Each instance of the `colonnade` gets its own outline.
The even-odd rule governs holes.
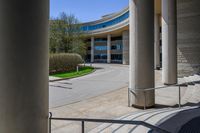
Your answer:
[[[49,0],[20,0],[16,2],[12,0],[2,0],[0,3],[0,81],[0,100],[1,104],[0,113],[0,132],[31,133],[48,133],[48,49]],[[159,39],[158,16],[154,16],[154,0],[129,0],[130,16],[129,20],[130,46],[129,54],[130,58],[130,70],[129,87],[134,90],[133,106],[140,107],[146,106],[151,108],[155,103],[155,95],[153,90],[144,93],[140,90],[154,87],[154,69],[159,67]],[[176,0],[162,0],[162,55],[163,53],[162,62],[162,75],[163,83],[168,84],[173,84],[177,82],[177,58],[176,54],[177,42],[177,33]],[[108,56],[107,63],[111,62],[110,50],[111,42],[111,35],[107,35],[108,39],[107,43],[108,49]],[[91,39],[91,61],[94,62],[94,36]],[[156,51],[154,60],[154,47]],[[124,38],[126,38],[127,33],[124,33]],[[154,30],[154,24],[155,28],[155,33]]]
[[[142,90],[155,87],[154,82],[154,75],[155,77],[154,69],[160,67],[160,41],[159,20],[159,16],[154,13],[154,0],[129,0],[130,22],[129,21],[130,29],[130,67],[129,88],[134,89],[134,95],[132,98],[132,102],[133,106],[140,107],[146,106],[147,107],[151,107],[155,105],[155,94],[154,90],[144,92]],[[176,20],[177,22],[176,13],[176,0],[162,0],[162,51],[162,80],[164,84],[175,84],[177,81],[177,57],[176,53],[177,49],[177,29]]]
[[[133,0],[129,0],[129,10],[130,14],[129,21],[129,32],[125,30],[122,34],[123,48],[122,52],[123,60],[122,59],[123,64],[130,64],[129,81],[129,88],[135,90],[135,96],[133,98],[133,105],[141,107],[145,104],[150,107],[155,104],[154,91],[149,91],[145,93],[146,104],[144,100],[144,95],[142,91],[136,91],[136,90],[140,89],[155,88],[154,81],[154,70],[161,68],[160,55],[160,38],[162,38],[162,82],[165,84],[175,84],[177,81],[177,29],[176,20],[177,22],[176,13],[176,0],[162,0],[162,12],[161,16],[155,13],[154,0],[139,0],[137,1]],[[107,63],[111,63],[111,36],[110,33],[107,37]],[[94,49],[94,36],[91,39],[91,48]],[[93,63],[94,59],[93,54],[94,54],[94,50],[91,50],[91,60]],[[162,37],[160,37],[160,25],[162,28]],[[162,25],[159,24],[162,17]],[[129,39],[129,41],[126,40]]]
[[[129,31],[127,30],[125,31],[123,31],[122,34],[122,60],[123,64],[128,65],[129,63]],[[107,36],[107,63],[111,63],[111,56],[112,52],[111,52],[112,36],[113,35],[109,34]],[[95,46],[95,38],[93,35],[91,38],[91,62],[94,62]]]

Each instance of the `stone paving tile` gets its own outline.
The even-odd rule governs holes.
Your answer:
[[[127,106],[127,88],[123,88],[116,91],[108,93],[104,95],[96,97],[86,100],[72,104],[56,108],[51,108],[50,110],[53,114],[54,117],[70,117],[91,118],[109,118],[113,119],[132,112],[138,110]],[[76,122],[70,122],[56,121],[52,121],[52,127],[53,133],[79,133],[81,124]],[[96,127],[102,123],[86,123],[86,132]]]
[[[111,119],[115,119],[128,114],[133,113],[138,111],[139,110],[134,108],[126,106],[128,102],[127,95],[127,87],[120,89],[98,96],[78,102],[59,107],[49,109],[53,114],[54,117],[65,117],[92,118],[100,118]],[[176,87],[172,87],[168,89],[156,90],[156,104],[160,105],[173,106],[177,104],[178,102],[178,88]],[[80,133],[81,131],[81,123],[79,122],[69,122],[57,121],[53,121],[52,123],[52,127],[53,133]],[[162,82],[161,81],[161,72],[159,71],[155,71],[156,76],[155,77],[156,82],[155,85],[158,86],[163,86]],[[89,130],[93,129],[101,124],[102,123],[87,123],[85,124],[86,130],[86,132],[91,131]],[[185,95],[187,88],[182,88],[181,95],[181,96]],[[106,132],[107,133],[110,131]]]

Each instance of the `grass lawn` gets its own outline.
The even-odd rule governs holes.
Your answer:
[[[86,75],[93,72],[94,68],[92,67],[87,66],[79,68],[79,72],[76,71],[76,70],[68,72],[62,73],[51,75],[50,76],[61,78],[72,78],[79,77],[85,75]]]

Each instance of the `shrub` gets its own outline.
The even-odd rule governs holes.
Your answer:
[[[54,74],[58,73],[71,71],[76,69],[76,66],[81,63],[83,63],[83,60],[81,56],[77,54],[72,54],[61,53],[57,54],[50,54],[49,61],[49,72],[50,74]]]

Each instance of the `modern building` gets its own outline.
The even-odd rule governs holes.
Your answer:
[[[197,24],[200,22],[199,13],[200,13],[199,8],[200,2],[197,0],[183,1],[185,0],[165,0],[137,1],[129,0],[129,6],[121,11],[103,16],[100,20],[95,21],[82,24],[82,29],[88,36],[88,41],[87,61],[94,62],[100,62],[130,64],[130,82],[129,87],[133,89],[148,88],[154,88],[154,69],[162,69],[162,75],[163,83],[168,85],[177,83],[177,77],[192,75],[200,72],[200,32],[199,34],[200,26]],[[154,105],[154,92],[149,92],[148,96],[151,97],[149,101],[149,105]],[[135,105],[138,106],[145,104],[141,93],[141,100],[135,102],[141,103]]]
[[[102,17],[102,19],[93,22],[83,23],[82,30],[88,34],[89,35],[88,42],[88,49],[87,56],[86,60],[92,62],[116,63],[130,64],[129,63],[129,9],[128,7],[117,13],[109,14]]]
[[[89,24],[85,24],[84,30],[88,31],[91,36],[91,59],[92,63],[96,59],[111,62],[117,60],[125,61],[124,64],[128,63],[128,39],[129,41],[129,54],[130,74],[129,87],[136,90],[150,88],[154,87],[154,60],[156,64],[158,60],[154,59],[154,47],[156,56],[158,59],[160,34],[159,29],[159,23],[162,19],[161,27],[162,31],[162,60],[163,82],[166,84],[173,84],[177,82],[177,70],[179,75],[188,75],[198,73],[200,69],[200,0],[161,0],[155,0],[156,10],[154,14],[154,0],[130,0],[129,8],[121,12],[106,16],[101,20]],[[16,1],[10,0],[1,0],[0,3],[0,118],[0,133],[47,133],[48,131],[48,50],[48,34],[49,12],[49,0],[20,0]],[[145,102],[143,93],[139,91],[135,91],[135,97],[132,104],[138,107],[144,106]],[[147,108],[154,105],[154,91],[145,92]],[[105,51],[97,55],[95,59],[95,42],[97,41],[100,47],[96,47],[96,50]],[[154,23],[155,25],[155,31],[156,37],[154,42]],[[126,40],[125,44],[122,40]],[[108,46],[107,50],[104,46]],[[113,47],[113,50],[109,50]]]
[[[89,35],[88,42],[87,61],[96,62],[100,62],[129,64],[129,21],[130,17],[129,8],[127,7],[121,11],[114,13],[102,16],[102,19],[95,21],[91,22],[83,23],[82,30]],[[185,2],[178,0],[177,3],[177,19],[175,23],[177,23],[177,50],[178,74],[181,76],[192,74],[199,72],[200,63],[199,54],[199,46],[198,42],[199,38],[199,32],[198,34],[199,26],[197,26],[198,21],[199,22],[197,6],[200,3],[194,0],[189,2]],[[155,56],[155,68],[159,68],[162,67],[162,27],[162,23],[161,4],[161,0],[155,0],[155,14],[154,18],[155,28],[154,50]]]

